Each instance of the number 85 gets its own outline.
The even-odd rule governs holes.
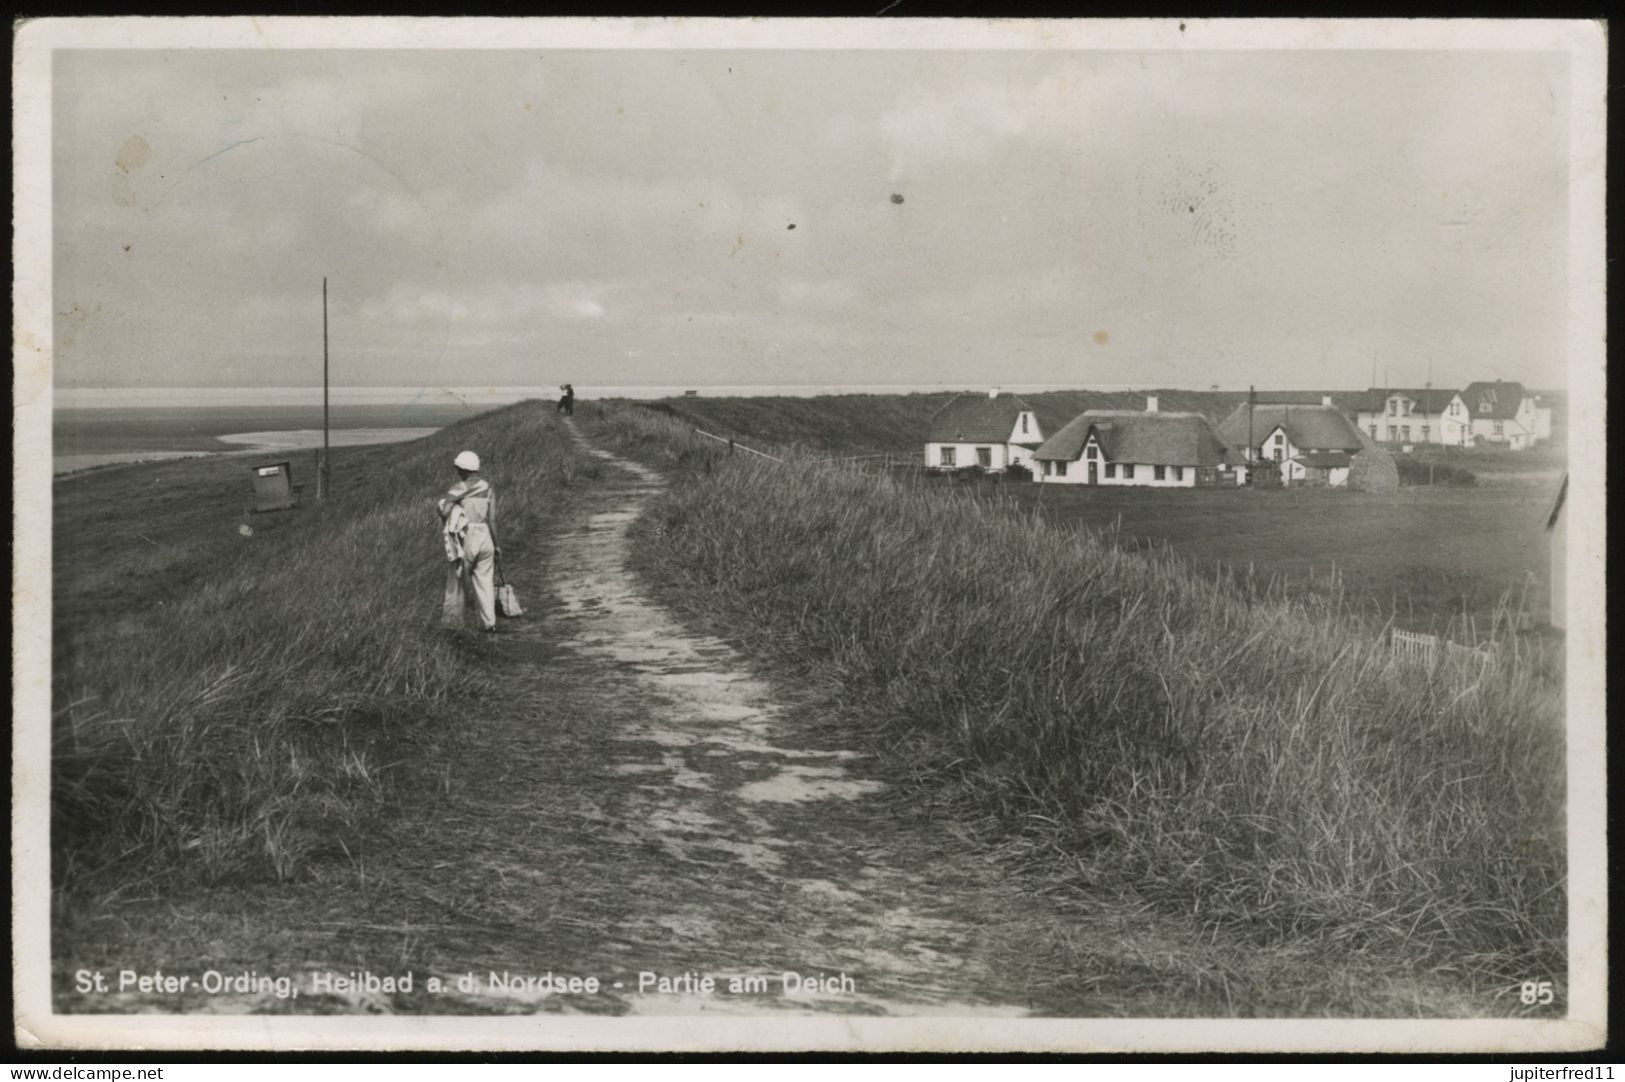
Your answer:
[[[1526,981],[1520,985],[1520,1002],[1525,1005],[1548,1005],[1554,1001],[1554,993],[1551,981]]]

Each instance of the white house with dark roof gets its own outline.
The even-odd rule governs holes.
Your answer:
[[[1527,449],[1539,441],[1543,426],[1548,439],[1550,432],[1549,408],[1544,419],[1534,398],[1526,392],[1521,383],[1510,381],[1471,382],[1461,393],[1471,420],[1471,434],[1473,442],[1505,446],[1513,450]]]
[[[1146,411],[1092,410],[1081,413],[1038,448],[1034,455],[1038,468],[1035,479],[1044,483],[1162,487],[1192,487],[1232,482],[1232,455],[1209,421],[1199,413],[1159,412],[1155,396],[1148,398]]]
[[[1471,417],[1461,393],[1454,390],[1434,389],[1391,389],[1371,388],[1354,403],[1355,424],[1374,441],[1407,444],[1438,444],[1450,446],[1470,446],[1472,428]]]
[[[1031,469],[1033,452],[1044,440],[1036,412],[1022,399],[994,388],[987,395],[962,393],[949,400],[932,418],[928,426],[925,448],[925,462],[928,467],[946,470],[977,466],[989,472],[1000,471],[1015,463]]]
[[[1279,471],[1282,485],[1305,484],[1338,487],[1347,485],[1353,458],[1363,448],[1362,439],[1347,416],[1338,407],[1326,405],[1248,405],[1244,402],[1221,423],[1217,432],[1229,447],[1237,449],[1247,463],[1262,462]]]

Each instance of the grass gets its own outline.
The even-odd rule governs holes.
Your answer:
[[[62,887],[81,888],[107,870],[123,883],[290,879],[314,857],[360,843],[400,753],[446,715],[488,694],[492,668],[486,644],[435,628],[444,571],[430,498],[451,480],[449,458],[466,444],[478,447],[500,492],[505,554],[522,559],[542,517],[568,498],[577,461],[562,432],[515,406],[403,445],[357,449],[336,455],[334,493],[325,504],[269,515],[249,515],[250,478],[238,459],[199,459],[57,481],[54,494],[53,729],[53,876]]]
[[[1045,874],[1074,886],[1129,883],[1153,904],[1271,944],[1313,942],[1325,952],[1430,959],[1467,984],[1511,986],[1531,973],[1564,973],[1563,710],[1559,684],[1535,665],[1422,672],[1407,668],[1323,595],[1253,597],[1220,579],[1205,579],[1172,553],[1132,554],[1087,530],[1064,529],[950,487],[910,486],[854,469],[801,460],[787,466],[697,450],[681,422],[634,409],[608,409],[586,419],[591,430],[624,451],[676,466],[687,481],[656,503],[640,527],[638,557],[649,577],[679,609],[712,624],[756,654],[838,687],[843,714],[896,768],[952,792],[964,816],[992,820],[1004,835],[1029,837]]]
[[[769,446],[838,455],[866,453],[921,454],[931,416],[951,399],[953,392],[934,393],[800,397],[674,398],[634,404],[639,408],[661,413],[681,422],[757,446]],[[1160,389],[1149,391],[1052,391],[1020,395],[1037,412],[1043,432],[1052,434],[1084,409],[1143,409],[1147,393],[1158,395],[1160,409],[1200,412],[1219,422],[1246,398],[1244,393]],[[985,393],[985,389],[967,388],[967,393]]]
[[[1375,622],[1480,641],[1498,621],[1543,622],[1549,556],[1542,524],[1565,459],[1560,445],[1518,452],[1494,448],[1423,447],[1398,463],[1422,477],[1432,462],[1437,486],[1394,494],[1364,494],[1345,491],[1167,491],[1012,484],[986,480],[967,487],[978,496],[1009,498],[1019,511],[1039,510],[1055,525],[1092,528],[1133,549],[1169,547],[1205,574],[1244,575],[1257,590],[1308,589],[1339,597],[1344,608]],[[739,440],[747,446],[784,456],[799,453],[828,458],[874,454],[918,457],[930,417],[948,395],[830,395],[816,398],[681,398],[649,403],[582,404],[582,410],[631,408]],[[1086,408],[1134,408],[1144,404],[1141,392],[1065,391],[1023,395],[1044,417],[1047,432]],[[1246,397],[1236,392],[1157,390],[1161,407],[1223,417]],[[621,431],[637,453],[657,455],[658,438]],[[1469,493],[1442,482],[1461,470],[1478,476],[1483,483]],[[700,465],[713,457],[702,439],[678,439]],[[920,482],[945,485],[951,479],[932,473]],[[686,468],[668,454],[661,461],[668,468]]]
[[[1037,513],[1056,527],[1092,529],[1105,540],[1135,551],[1166,549],[1187,559],[1196,574],[1238,580],[1253,594],[1308,590],[1337,601],[1343,614],[1379,628],[1387,624],[1477,642],[1492,636],[1496,627],[1544,621],[1549,552],[1543,525],[1555,484],[1487,484],[1468,491],[1443,485],[1384,494],[1301,488],[1281,490],[1160,490],[1035,485],[987,478],[970,469],[971,477],[899,473],[899,480],[933,487],[950,486],[1021,513]],[[722,460],[708,443],[687,433],[697,422],[773,454],[836,457],[875,448],[848,429],[833,426],[818,440],[776,441],[768,434],[792,429],[772,423],[770,411],[736,412],[748,399],[678,400],[679,412],[649,411],[648,404],[581,405],[629,452],[685,474]],[[1550,481],[1548,453],[1470,449],[1454,451],[1450,457],[1493,472],[1503,460],[1530,465],[1520,477]],[[844,399],[785,399],[788,408],[802,409],[794,424],[808,424]],[[907,396],[847,396],[861,423],[882,415],[880,403]],[[673,422],[668,426],[633,424],[640,418]],[[799,404],[823,402],[818,412]]]
[[[1309,591],[1337,599],[1346,617],[1478,640],[1521,608],[1537,621],[1545,619],[1544,584],[1550,560],[1544,521],[1548,495],[1538,486],[1500,486],[1466,490],[1441,486],[1378,494],[1312,488],[1162,490],[1004,483],[988,480],[969,485],[933,474],[917,481],[931,488],[955,488],[1066,529],[1086,529],[1121,547],[1137,551],[1167,550],[1186,559],[1198,575],[1239,579],[1261,592],[1276,590]]]

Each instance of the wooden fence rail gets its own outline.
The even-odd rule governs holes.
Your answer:
[[[738,443],[731,439],[706,432],[697,428],[691,430],[696,434],[728,445],[730,450],[738,449],[778,463],[783,464],[784,460],[763,452]]]

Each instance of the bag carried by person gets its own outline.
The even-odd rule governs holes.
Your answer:
[[[498,587],[497,594],[497,607],[499,615],[508,618],[517,618],[523,616],[523,611],[516,592],[512,586],[507,583],[502,572],[500,561],[497,561],[495,568]]]

